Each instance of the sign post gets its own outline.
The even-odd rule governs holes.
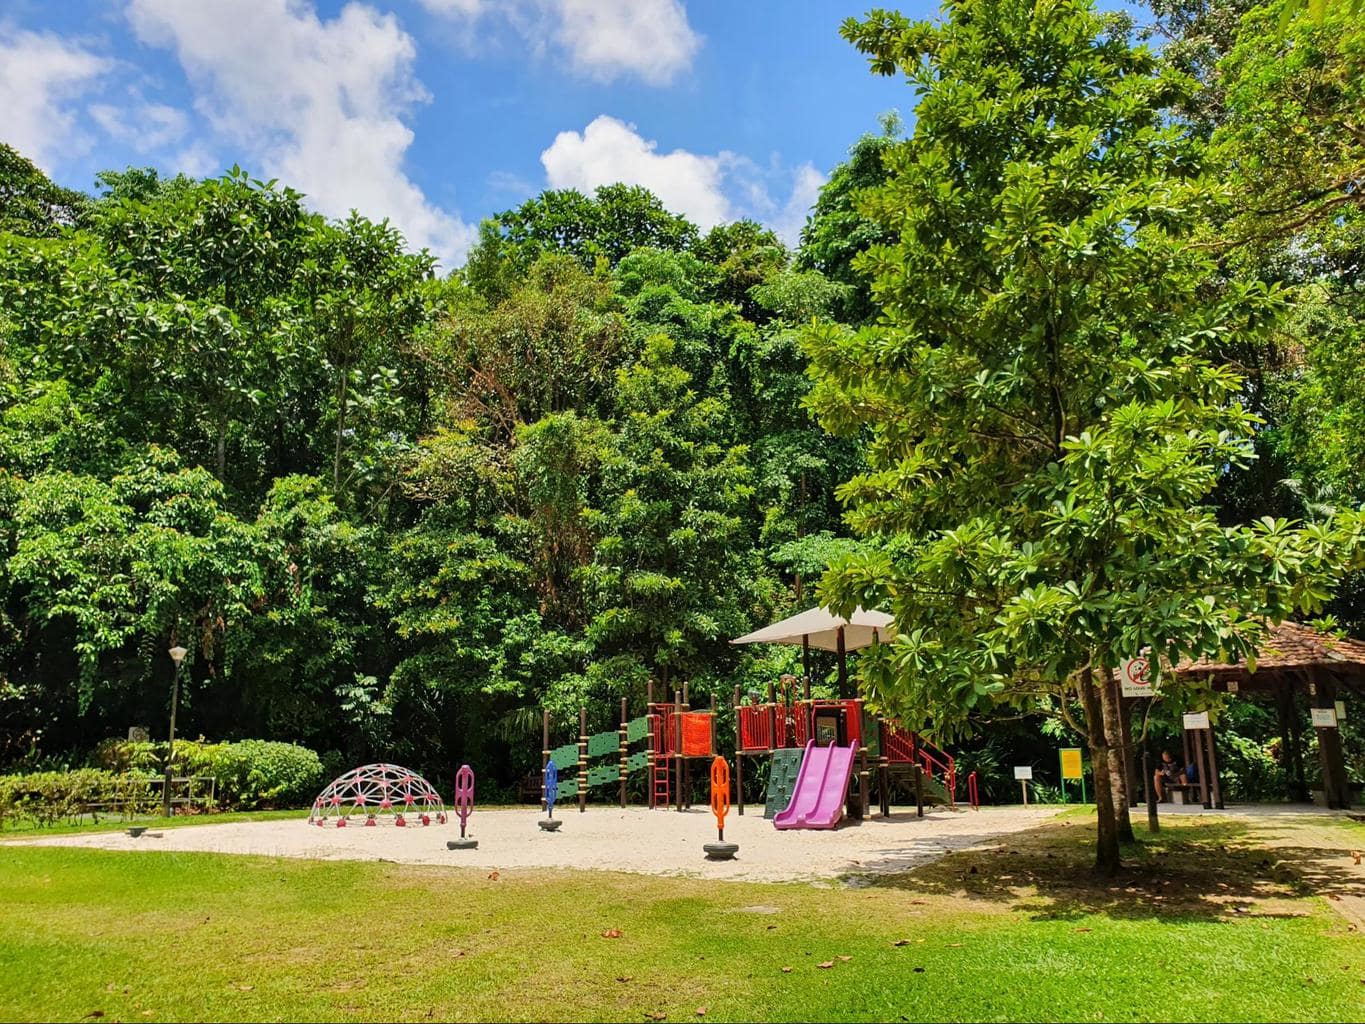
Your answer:
[[[1151,677],[1151,664],[1149,658],[1142,656],[1122,661],[1120,668],[1120,678],[1122,697],[1150,698],[1159,691],[1159,687],[1153,684]]]
[[[1020,781],[1023,804],[1026,808],[1028,805],[1028,791],[1027,784],[1033,777],[1031,766],[1015,766],[1013,770],[1015,779]]]
[[[1086,803],[1086,796],[1082,752],[1082,748],[1063,748],[1059,751],[1063,795],[1065,800],[1066,794],[1066,781],[1071,780],[1078,780],[1080,784],[1081,803]]]

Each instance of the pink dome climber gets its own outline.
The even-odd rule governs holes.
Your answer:
[[[434,788],[424,777],[404,767],[383,763],[356,768],[335,779],[315,799],[308,822],[321,827],[334,823],[335,827],[346,827],[352,817],[361,818],[360,825],[374,826],[382,821],[398,826],[444,824],[447,818],[443,802]]]

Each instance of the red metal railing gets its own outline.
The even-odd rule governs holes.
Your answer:
[[[764,704],[738,707],[738,716],[740,736],[740,750],[745,751],[765,751],[773,748],[773,716],[769,707]]]
[[[979,799],[977,777],[977,773],[973,770],[968,777],[968,796],[970,805],[973,810],[979,810],[980,806]]]
[[[906,733],[888,724],[884,732],[882,752],[891,763],[919,764],[927,778],[934,779],[936,771],[941,775],[950,806],[955,806],[957,778],[954,758],[936,746],[926,741],[916,733]]]

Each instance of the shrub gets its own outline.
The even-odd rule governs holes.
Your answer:
[[[321,787],[324,773],[321,761],[316,753],[302,746],[276,741],[246,740],[229,743],[210,743],[176,740],[172,769],[178,775],[212,776],[216,781],[217,804],[223,808],[246,809],[304,805],[310,801]],[[153,774],[164,772],[165,743],[136,743],[124,740],[108,740],[97,747],[92,759],[97,766],[112,771],[141,771]]]
[[[153,792],[149,776],[136,772],[113,772],[96,768],[85,768],[63,772],[38,772],[0,777],[0,826],[26,823],[41,827],[77,819],[89,808],[138,813],[148,811],[156,805],[157,798]]]

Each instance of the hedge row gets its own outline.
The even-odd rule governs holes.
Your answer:
[[[247,810],[305,805],[313,799],[323,784],[323,766],[316,752],[301,746],[275,741],[249,740],[227,743],[208,743],[176,740],[172,771],[178,776],[211,776],[217,780],[217,802],[220,807]],[[99,746],[92,759],[96,766],[115,772],[138,772],[162,774],[167,744],[110,739]]]
[[[99,745],[92,759],[95,766],[63,772],[39,772],[0,776],[0,828],[21,823],[42,827],[78,818],[91,808],[138,813],[152,812],[160,805],[160,787],[155,781],[163,775],[166,744],[111,740]],[[308,805],[323,784],[323,766],[317,754],[306,748],[282,742],[247,740],[230,743],[176,742],[172,772],[177,776],[212,776],[216,781],[215,804],[218,809],[254,809]]]
[[[64,772],[39,772],[16,775],[0,776],[0,826],[22,823],[44,827],[79,818],[88,808],[102,806],[110,811],[149,812],[157,805],[159,794],[153,791],[149,776],[136,772],[113,772],[93,767]]]

